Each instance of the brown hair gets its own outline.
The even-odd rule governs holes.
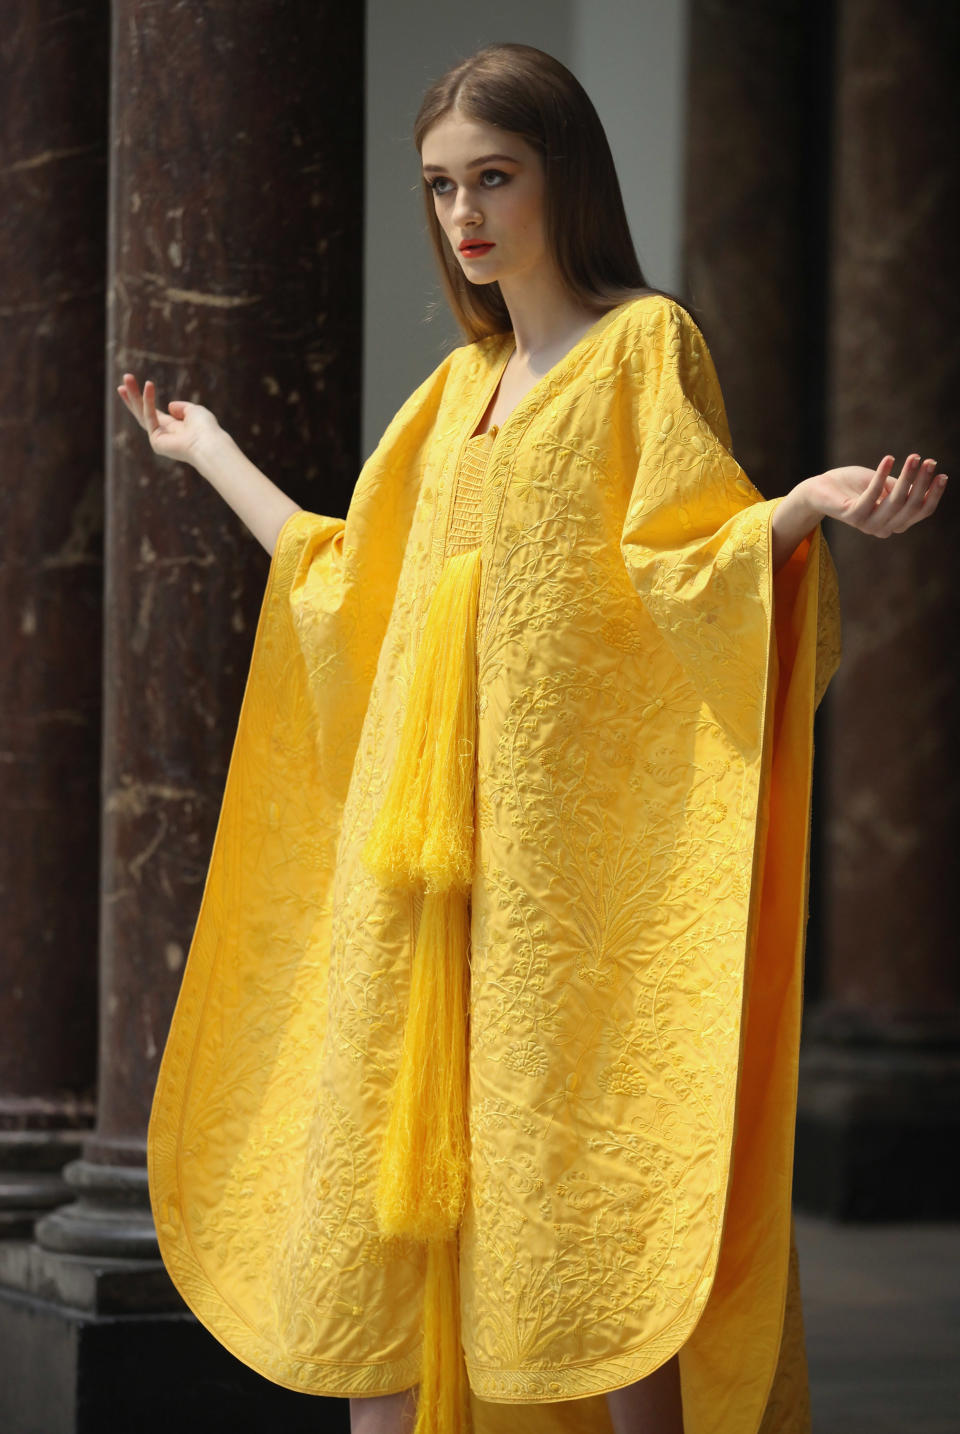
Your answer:
[[[674,294],[647,285],[637,257],[608,140],[593,103],[574,75],[558,60],[537,48],[515,42],[488,45],[457,63],[427,89],[414,122],[414,141],[419,155],[428,130],[452,109],[520,136],[540,154],[546,175],[545,237],[569,292],[589,307],[607,309],[643,294],[660,293],[680,302]],[[511,330],[510,316],[497,282],[479,286],[468,280],[450,248],[435,212],[432,189],[424,178],[423,191],[429,230],[446,295],[456,318],[470,341]]]

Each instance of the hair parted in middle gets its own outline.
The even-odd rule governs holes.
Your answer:
[[[593,103],[573,73],[548,53],[521,43],[498,43],[487,45],[453,66],[426,90],[414,123],[414,142],[419,155],[429,128],[452,111],[520,136],[540,154],[545,170],[545,227],[547,243],[569,292],[588,307],[606,310],[637,296],[658,293],[681,303],[675,294],[647,285],[637,257],[608,140]],[[470,282],[451,250],[435,212],[432,190],[425,178],[422,183],[428,226],[447,299],[469,342],[511,329],[510,315],[497,282],[481,285]]]

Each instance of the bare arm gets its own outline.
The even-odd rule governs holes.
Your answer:
[[[826,515],[879,538],[901,532],[934,513],[947,481],[947,475],[937,472],[936,460],[928,459],[922,462],[919,454],[912,454],[905,462],[897,479],[890,477],[896,459],[887,454],[874,471],[855,465],[835,468],[801,481],[778,503],[772,518],[773,568],[776,573],[802,541]]]
[[[291,499],[244,455],[232,437],[221,429],[199,446],[192,460],[194,467],[216,490],[237,514],[269,554],[273,553],[280,530],[292,513],[300,510],[300,506]]]
[[[812,532],[823,515],[816,505],[810,488],[811,480],[805,479],[800,482],[782,498],[774,510],[771,525],[772,549],[772,566],[775,574],[785,564],[801,541]]]
[[[157,412],[155,386],[150,379],[145,382],[142,397],[134,374],[126,373],[118,393],[141,426],[145,429],[154,452],[169,459],[190,464],[210,483],[236,513],[269,554],[273,554],[279,532],[286,520],[300,508],[244,455],[230,435],[222,429],[212,412],[200,405],[172,399],[167,413]]]

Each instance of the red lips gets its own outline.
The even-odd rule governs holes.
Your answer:
[[[465,252],[475,249],[486,249],[494,247],[492,241],[469,240],[465,240],[460,243],[459,248],[461,252]]]

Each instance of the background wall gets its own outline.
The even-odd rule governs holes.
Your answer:
[[[367,52],[365,281],[362,449],[366,459],[401,402],[463,337],[446,307],[429,246],[421,198],[418,159],[410,136],[424,89],[453,63],[486,43],[506,40],[534,45],[552,54],[573,70],[593,100],[610,140],[640,261],[650,284],[679,289],[685,93],[686,0],[528,0],[520,7],[508,0],[488,0],[482,12],[461,2],[439,8],[433,0],[410,0],[400,8],[384,0],[367,0]]]

